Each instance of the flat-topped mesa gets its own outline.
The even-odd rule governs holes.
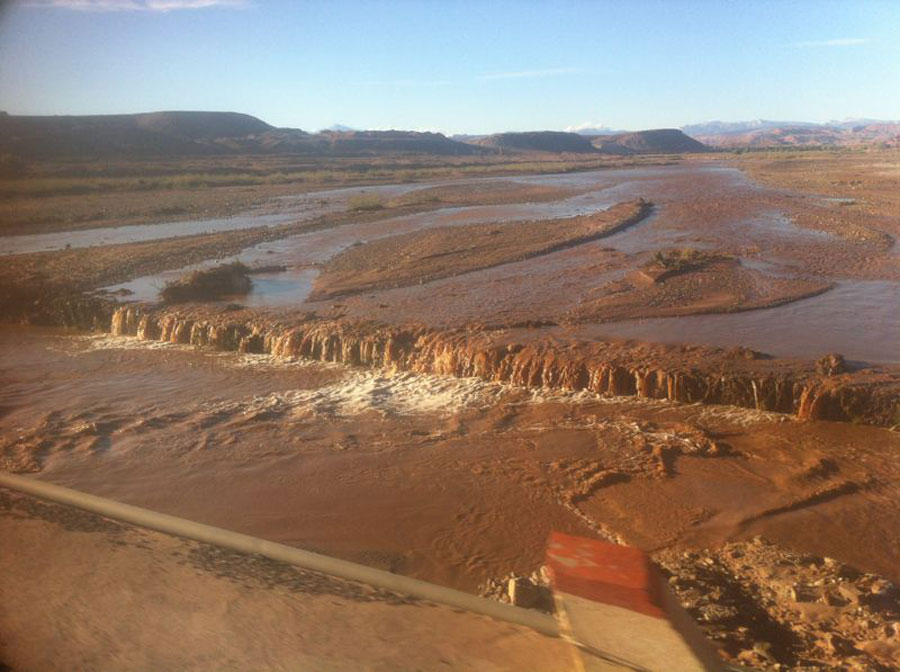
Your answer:
[[[121,307],[114,312],[110,327],[113,334],[234,351],[404,371],[460,377],[477,377],[487,381],[523,386],[590,392],[607,396],[632,396],[689,403],[722,404],[797,415],[801,419],[852,421],[880,425],[896,424],[900,374],[864,372],[835,375],[818,374],[812,366],[779,367],[777,359],[748,368],[724,350],[710,349],[705,368],[661,357],[654,360],[625,345],[588,342],[561,343],[542,338],[526,343],[512,341],[501,333],[462,329],[442,330],[416,326],[403,327],[312,319],[292,325],[231,321],[224,314],[201,320],[179,312],[144,312],[138,307]]]

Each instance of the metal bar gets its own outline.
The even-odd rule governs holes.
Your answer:
[[[559,637],[559,626],[552,616],[487,599],[445,587],[239,533],[122,503],[30,478],[0,471],[0,485],[55,502],[75,507],[124,522],[185,538],[227,548],[244,553],[255,554],[310,570],[344,579],[368,584],[386,590],[479,614],[530,628],[542,634],[553,637]]]

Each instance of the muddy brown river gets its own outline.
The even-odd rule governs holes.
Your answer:
[[[5,326],[0,331],[0,459],[4,467],[96,494],[466,589],[510,571],[530,572],[538,566],[550,530],[602,536],[651,549],[712,545],[761,534],[801,551],[834,557],[897,578],[900,470],[897,432],[847,423],[805,422],[761,411],[511,387],[472,379],[454,379],[229,352],[221,353],[136,338]],[[225,299],[264,311],[316,312],[322,315],[441,326],[545,323],[535,328],[558,338],[611,338],[747,346],[776,355],[815,357],[832,350],[860,362],[900,362],[900,259],[894,250],[795,226],[793,212],[840,213],[840,203],[756,186],[736,169],[714,163],[515,178],[520,182],[582,190],[577,196],[551,203],[457,207],[316,231],[254,246],[234,257],[252,265],[285,265],[286,272],[255,275],[251,294]],[[549,254],[419,284],[353,294],[328,303],[308,301],[323,262],[353,245],[436,227],[578,216],[638,197],[653,202],[652,215],[618,233]],[[823,278],[834,286],[820,295],[754,311],[582,323],[567,321],[594,294],[643,267],[657,250],[688,248],[727,254],[745,268],[772,278]],[[0,250],[111,244],[117,236],[185,236],[199,226],[251,227],[301,219],[344,208],[357,188],[284,199],[264,212],[215,223],[183,223],[0,239]],[[154,301],[159,288],[186,268],[111,287],[133,291],[125,301]],[[364,189],[393,197],[424,185],[396,185]]]
[[[620,338],[669,343],[700,343],[722,346],[744,346],[781,356],[807,358],[829,352],[839,352],[849,359],[865,362],[900,363],[900,287],[896,283],[872,281],[839,281],[834,289],[822,295],[767,309],[720,315],[702,315],[625,321],[594,327],[591,332],[597,337]]]
[[[28,234],[0,237],[0,256],[17,254],[139,242],[175,237],[229,231],[303,221],[345,210],[351,197],[363,194],[375,194],[388,198],[400,195],[419,185],[387,185],[381,186],[353,187],[305,193],[275,198],[264,207],[231,217],[155,223],[59,232],[42,234]]]
[[[318,274],[317,266],[348,247],[385,237],[441,226],[578,216],[627,199],[646,198],[655,204],[654,214],[642,223],[601,240],[527,261],[511,263],[447,279],[357,296],[342,302],[349,316],[446,325],[451,324],[535,320],[566,322],[566,313],[577,309],[588,290],[622,278],[660,249],[688,248],[733,254],[744,266],[778,277],[819,278],[834,283],[834,288],[824,294],[776,307],[748,312],[619,321],[577,329],[577,334],[672,343],[697,343],[720,346],[745,345],[774,355],[813,358],[834,350],[853,360],[872,363],[900,362],[900,258],[894,250],[879,250],[820,231],[795,227],[789,214],[806,208],[831,214],[842,206],[837,202],[759,187],[734,168],[714,164],[669,166],[516,178],[521,183],[585,190],[578,195],[558,202],[440,208],[434,211],[313,232],[251,247],[233,258],[252,265],[282,265],[286,271],[256,275],[251,293],[225,300],[261,309],[325,308],[307,301]],[[383,187],[353,188],[283,199],[285,213],[231,218],[228,227],[256,226],[313,216],[345,204],[348,197],[363,191],[393,196],[430,185],[391,185]],[[125,301],[153,301],[165,283],[208,263],[140,278],[107,289],[132,291]],[[35,245],[100,243],[97,231],[52,234]],[[139,229],[160,236],[172,235],[179,224],[109,230]],[[619,253],[615,263],[600,259],[611,252]],[[23,243],[25,236],[3,240]]]
[[[651,550],[682,545],[702,546],[762,534],[791,548],[839,558],[896,577],[899,466],[893,457],[900,448],[900,437],[889,430],[841,423],[797,422],[785,416],[750,410],[522,389],[467,379],[440,378],[232,353],[206,352],[183,346],[48,329],[7,327],[0,330],[0,455],[4,468],[35,471],[35,477],[126,502],[466,589],[509,571],[530,572],[539,565],[550,530],[606,536]]]

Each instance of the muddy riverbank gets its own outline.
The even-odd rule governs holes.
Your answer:
[[[516,178],[514,185],[409,189],[351,210],[301,222],[150,241],[6,256],[0,274],[0,467],[106,497],[471,591],[492,578],[538,570],[551,530],[633,544],[659,558],[690,614],[721,644],[724,657],[767,669],[831,669],[843,655],[880,671],[897,656],[877,639],[896,618],[883,579],[898,581],[900,498],[900,399],[897,215],[885,207],[844,217],[854,206],[751,182],[735,167],[699,161],[682,165]],[[438,231],[459,243],[460,233],[603,216],[612,205],[640,198],[654,202],[653,214],[613,234],[530,258],[474,265],[451,277],[429,277],[428,263],[410,259],[400,287],[372,285],[338,298],[317,301],[310,293],[332,259],[348,250],[385,250],[365,261],[388,274],[402,243]],[[167,279],[225,260],[270,268],[246,292],[203,303],[163,306],[157,294]]]
[[[7,317],[231,350],[255,351],[458,376],[476,375],[489,380],[692,402],[721,403],[821,418],[891,425],[897,424],[895,361],[899,361],[894,291],[900,269],[890,269],[891,253],[869,239],[856,240],[795,226],[782,211],[821,209],[840,214],[842,205],[820,203],[751,184],[734,168],[700,164],[484,181],[436,188],[387,185],[370,192],[412,202],[426,210],[398,213],[396,207],[318,217],[310,222],[86,249],[11,256],[2,273]],[[610,235],[532,258],[464,268],[452,277],[431,277],[426,260],[390,261],[403,240],[430,240],[439,233],[457,240],[468,231],[518,230],[524,214],[537,215],[525,233],[606,217],[611,204],[642,193],[659,200],[651,216]],[[154,299],[165,281],[189,268],[204,268],[210,255],[279,270],[254,276],[250,293],[172,313],[160,310]],[[404,288],[365,283],[351,296],[319,302],[310,292],[338,260],[362,255],[371,268],[404,269]],[[161,268],[173,269],[108,287],[136,304],[118,312],[108,293],[82,299],[76,293]],[[835,351],[850,359],[848,371],[822,376],[812,361]],[[655,274],[654,259],[711,259]],[[735,355],[715,346],[748,346],[768,355]],[[672,344],[664,347],[621,342],[621,337]],[[830,273],[815,272],[825,258],[830,260]],[[466,199],[466,207],[443,207],[454,199]],[[508,204],[530,193],[536,202]],[[348,200],[358,189],[333,191]],[[481,197],[500,205],[470,205]]]
[[[469,224],[387,237],[371,243],[356,245],[335,256],[323,265],[309,300],[320,301],[359,292],[427,283],[437,279],[464,274],[513,262],[531,259],[597,240],[637,224],[652,212],[652,204],[640,200],[614,205],[607,209],[587,215],[542,221],[513,222],[500,226],[493,224]]]
[[[60,303],[53,315],[63,324],[151,341],[189,345],[220,351],[267,354],[285,358],[299,358],[343,364],[458,377],[472,377],[530,387],[593,392],[597,394],[662,399],[690,403],[724,404],[794,414],[801,418],[851,421],[890,426],[897,424],[900,372],[891,367],[865,367],[850,371],[819,371],[813,362],[770,358],[742,348],[727,350],[697,346],[657,346],[627,342],[605,342],[550,339],[528,325],[513,329],[435,329],[415,324],[406,327],[318,318],[313,315],[291,322],[268,320],[250,312],[225,309],[215,313],[190,307],[149,310],[135,307],[116,307],[105,301],[77,301]]]
[[[900,291],[900,265],[892,241],[898,223],[885,214],[857,212],[838,202],[752,184],[738,169],[715,163],[690,162],[686,164],[504,179],[489,178],[431,188],[423,185],[388,185],[367,190],[383,200],[383,209],[324,216],[319,224],[282,225],[127,245],[10,256],[1,277],[3,288],[24,287],[28,305],[41,298],[33,286],[94,287],[103,284],[123,301],[156,302],[160,288],[183,273],[208,267],[216,259],[285,270],[257,275],[249,294],[224,298],[223,302],[274,312],[315,312],[324,316],[445,328],[532,323],[568,325],[572,338],[615,338],[617,333],[642,340],[727,346],[746,344],[775,356],[814,359],[835,350],[855,361],[873,364],[900,362],[895,291]],[[338,300],[315,301],[314,286],[337,259],[371,249],[372,268],[394,269],[393,252],[404,238],[457,227],[501,228],[597,214],[618,201],[648,197],[656,204],[653,215],[621,232],[535,258],[467,269],[450,277],[431,277],[425,261],[413,259],[402,287],[369,287]],[[734,262],[656,278],[649,284],[634,281],[657,255],[679,254],[692,250]],[[347,200],[360,190],[339,190]],[[673,322],[652,322],[665,316],[677,316]],[[864,225],[872,235],[856,235]],[[629,321],[645,320],[643,329]]]
[[[652,550],[667,547],[704,547],[763,534],[793,549],[827,555],[892,577],[898,550],[889,531],[897,525],[897,434],[880,428],[829,422],[798,422],[787,415],[749,409],[538,388],[380,368],[348,367],[330,362],[198,349],[185,345],[106,335],[82,335],[32,328],[0,329],[3,419],[0,428],[4,466],[89,492],[471,590],[487,577],[536,569],[550,529],[615,538]]]

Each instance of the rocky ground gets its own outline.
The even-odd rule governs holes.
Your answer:
[[[680,601],[727,658],[755,669],[768,671],[823,672],[827,670],[854,672],[886,672],[900,668],[900,591],[888,578],[865,572],[832,558],[792,552],[756,537],[750,541],[731,543],[709,552],[673,551],[659,554],[655,557]]]
[[[727,661],[765,672],[888,672],[900,666],[900,590],[887,578],[858,570],[833,558],[793,552],[757,536],[748,541],[732,542],[712,550],[668,550],[655,554],[654,560],[679,601]],[[483,597],[553,614],[552,594],[544,572],[537,570],[528,575],[509,574],[500,579],[489,579],[479,588]]]

